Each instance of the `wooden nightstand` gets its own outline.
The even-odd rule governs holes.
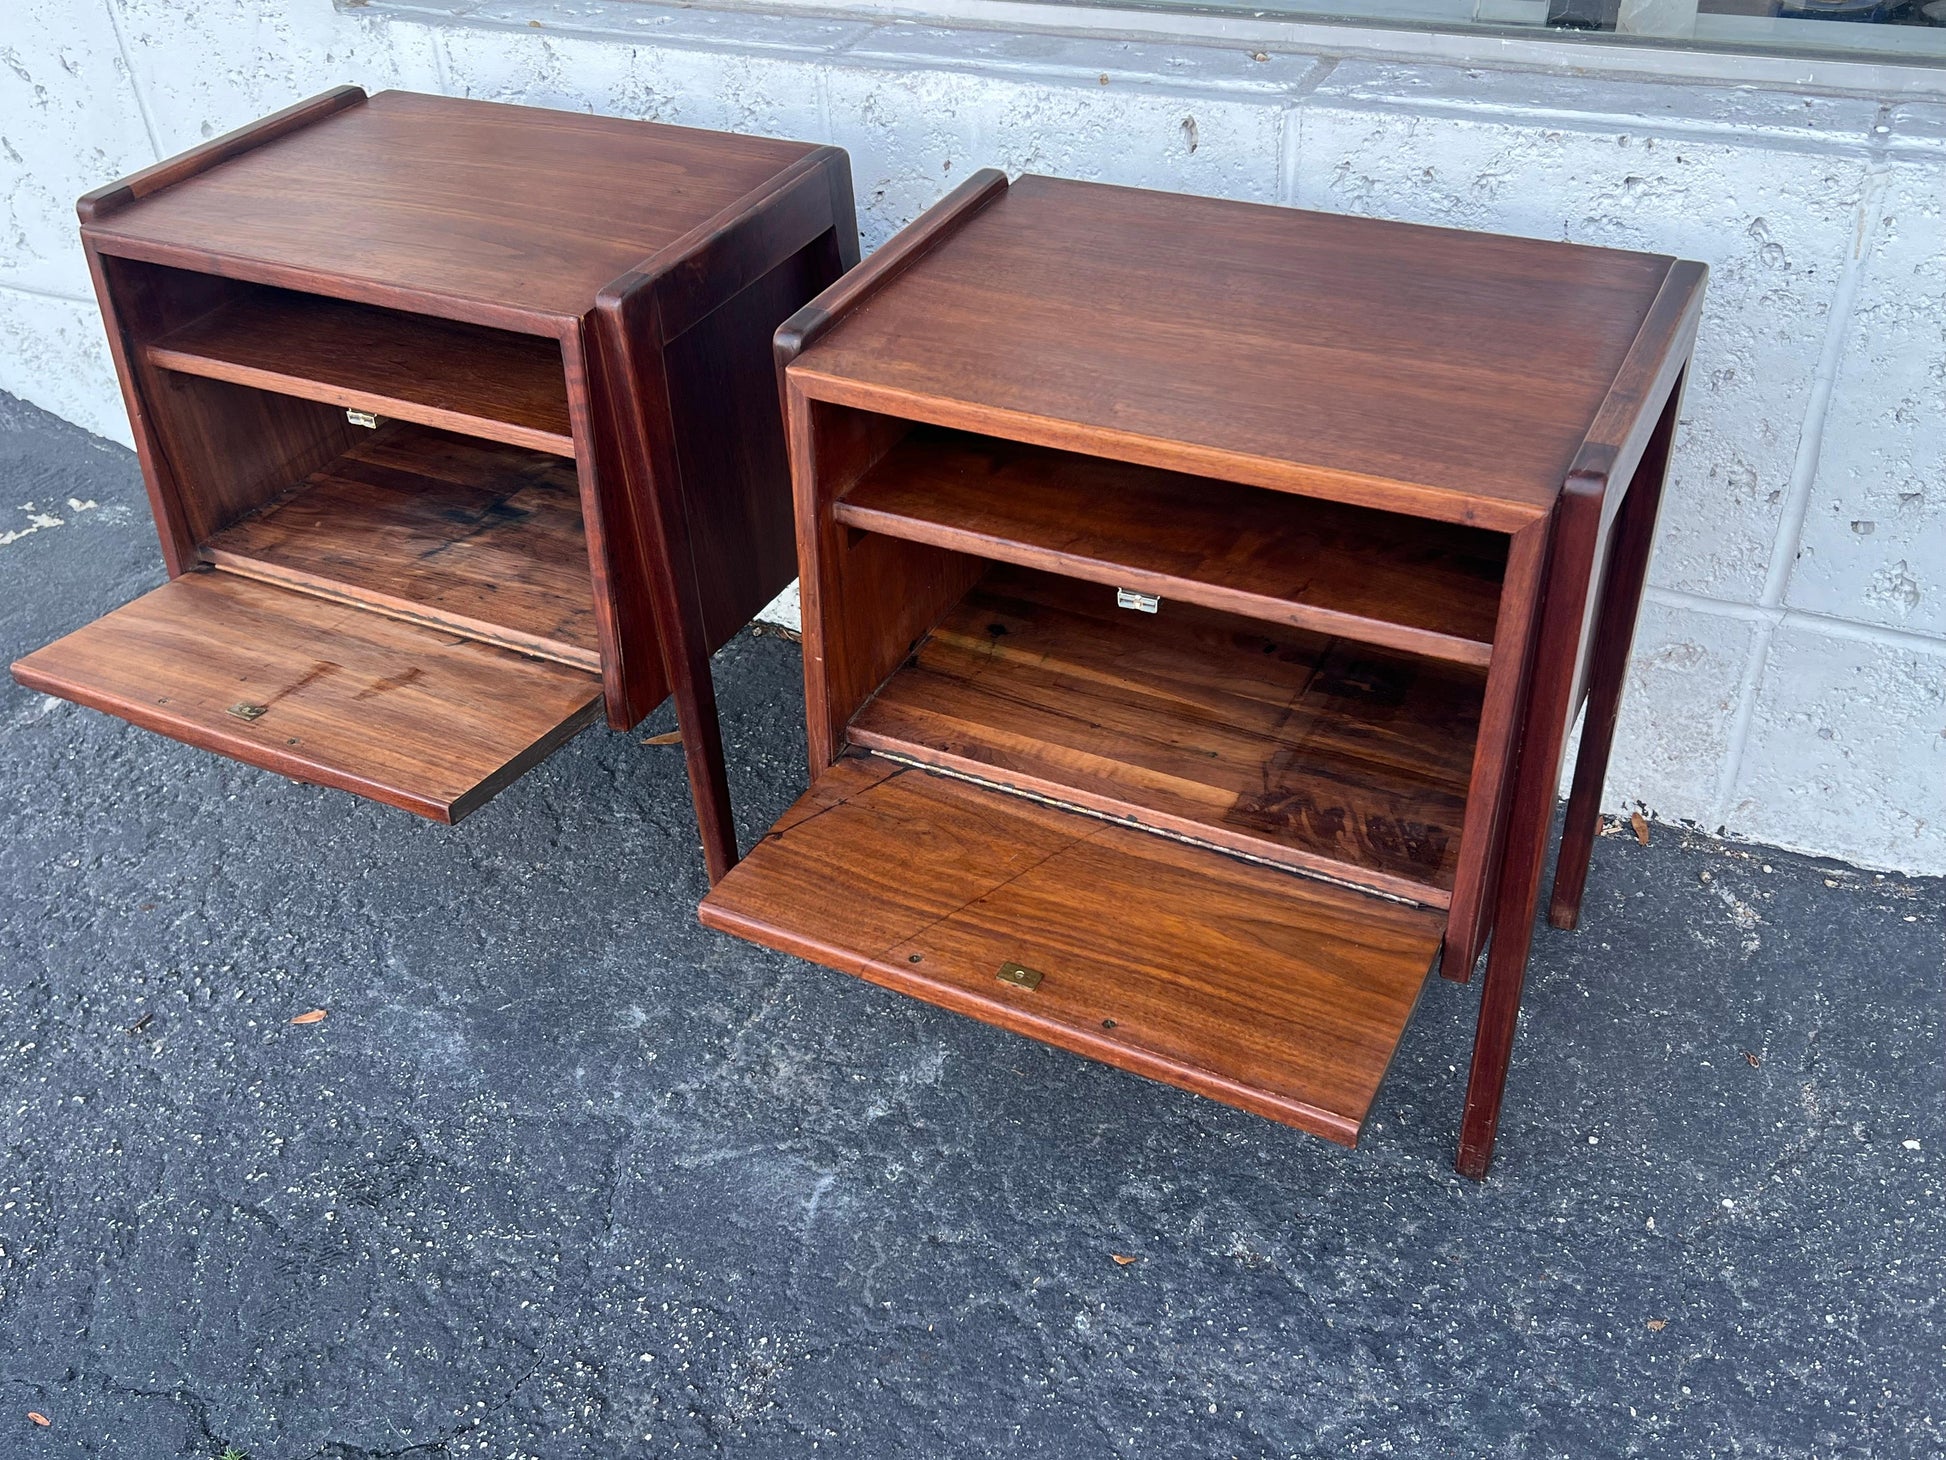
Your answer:
[[[789,486],[769,340],[778,324],[858,259],[847,157],[835,148],[447,98],[340,88],[81,199],[79,214],[171,582],[14,665],[22,683],[293,778],[343,788],[447,822],[466,814],[594,716],[628,729],[673,691],[711,878],[736,860],[708,658],[794,575]]]
[[[989,172],[975,178],[780,330],[799,534],[813,787],[702,905],[703,922],[1329,1137],[1354,1143],[1434,959],[1463,980],[1493,934],[1459,1166],[1481,1176],[1490,1154],[1569,711],[1591,697],[1557,892],[1557,916],[1573,919],[1705,271],[1672,259],[1239,204]]]

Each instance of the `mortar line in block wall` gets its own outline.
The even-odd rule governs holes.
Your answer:
[[[1302,107],[1301,101],[1292,101],[1280,108],[1278,139],[1278,201],[1281,206],[1292,207],[1297,206]]]
[[[1299,206],[1299,183],[1302,155],[1303,124],[1305,104],[1336,71],[1341,63],[1337,57],[1318,57],[1313,67],[1290,91],[1280,111],[1278,146],[1278,201],[1285,206]]]
[[[872,25],[854,34],[840,39],[832,43],[824,54],[834,60],[856,50],[866,42],[880,36],[888,29],[883,25]]]
[[[451,79],[445,36],[435,33],[428,35],[434,67],[435,77],[441,93],[447,96],[456,95]],[[388,18],[388,22],[392,24],[398,23]]]
[[[1833,637],[1932,654],[1946,654],[1946,637],[1803,610],[1723,600],[1681,590],[1651,586],[1645,589],[1645,598],[1665,606],[1774,628],[1786,626],[1803,628]]]
[[[1802,531],[1817,476],[1823,433],[1863,274],[1875,240],[1891,169],[1882,140],[1888,132],[1889,107],[1879,108],[1872,159],[1867,167],[1848,252],[1834,290],[1822,348],[1808,397],[1791,479],[1786,494],[1758,607],[1774,611],[1761,619],[1739,684],[1738,696],[1718,777],[1714,817],[1720,824],[1727,817],[1753,728],[1756,704],[1777,626],[1785,618],[1784,599],[1801,544]]]
[[[35,297],[62,302],[93,306],[96,302],[92,295],[41,288],[9,279],[0,278],[0,289]]]
[[[815,114],[818,120],[819,140],[826,145],[836,145],[831,87],[831,68],[820,66],[813,69],[812,82]]]
[[[164,156],[160,141],[160,134],[151,111],[151,107],[137,79],[131,53],[114,0],[100,0],[115,38],[123,70],[150,143],[152,156],[155,161],[161,161]]]

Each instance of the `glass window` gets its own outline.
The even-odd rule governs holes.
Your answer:
[[[1431,30],[1485,30],[1504,34],[1609,37],[1625,43],[1741,51],[1808,53],[1946,66],[1946,0],[1133,0],[1134,4],[1218,14],[1242,11],[1254,17],[1333,20]],[[1066,4],[1090,4],[1095,0],[1055,0]],[[1132,0],[1100,0],[1125,6]]]

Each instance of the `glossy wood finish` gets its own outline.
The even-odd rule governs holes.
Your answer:
[[[1520,530],[1508,539],[1507,566],[1494,634],[1493,655],[1484,694],[1472,773],[1467,792],[1467,822],[1463,840],[1472,855],[1455,883],[1441,962],[1441,975],[1455,982],[1468,982],[1491,928],[1491,913],[1511,795],[1512,771],[1520,729],[1534,605],[1542,585],[1552,522],[1543,520]]]
[[[969,784],[869,757],[844,760],[821,778],[702,905],[703,922],[937,1004],[1353,1145],[1438,948],[1439,916]],[[1005,962],[1042,975],[1032,990],[999,980]]]
[[[313,476],[293,495],[215,536],[202,549],[204,560],[216,566],[599,673],[600,648],[577,482],[572,469],[552,456],[485,445],[476,439],[390,422]]]
[[[146,346],[147,359],[159,367],[465,433],[570,458],[575,452],[558,341],[281,291],[261,290],[183,325]]]
[[[1111,589],[1007,566],[993,570],[949,613],[850,724],[851,743],[908,756],[1258,857],[1377,886],[1433,906],[1444,905],[1453,883],[1482,682],[1479,671],[1296,631],[1282,631],[1189,604],[1168,603],[1154,616],[1117,608]]]
[[[858,256],[848,170],[842,153],[822,148],[776,178],[737,217],[710,221],[641,271],[618,280],[599,294],[591,321],[599,358],[609,363],[607,400],[621,445],[619,481],[632,487],[633,527],[640,554],[654,569],[646,580],[675,700],[705,857],[712,883],[734,866],[739,851],[728,797],[709,656],[789,580],[790,558],[781,549],[788,497],[772,383],[760,346],[780,307],[840,275]],[[745,439],[734,444],[721,437],[725,421],[741,426]],[[705,565],[717,581],[704,588]]]
[[[913,429],[835,504],[836,519],[849,526],[1186,601],[1267,621],[1480,666],[1489,662],[1507,544],[1499,535],[1006,441],[999,438],[921,426]]]
[[[598,671],[609,725],[629,728],[675,692],[709,869],[718,876],[735,858],[708,660],[794,573],[788,476],[771,364],[771,331],[858,258],[847,159],[838,149],[473,101],[339,88],[83,199],[83,234],[171,575],[205,563]],[[345,408],[466,434],[502,453],[408,484],[425,463],[379,462],[345,421]],[[536,465],[531,450],[573,460],[569,467]]]
[[[193,186],[166,186],[94,220],[93,233],[106,251],[287,287],[410,309],[413,300],[446,302],[432,313],[493,325],[559,325],[585,316],[595,295],[713,218],[743,203],[781,173],[819,149],[810,144],[649,124],[623,119],[392,91],[348,99],[296,129],[245,139],[224,164],[197,174]],[[356,227],[320,227],[320,220],[356,220]]]
[[[1619,576],[1599,572],[1612,544],[1611,531],[1637,486],[1647,491],[1635,533],[1652,536],[1654,508],[1667,458],[1650,455],[1664,420],[1672,432],[1702,306],[1704,266],[1678,263],[1650,311],[1566,482],[1555,516],[1545,586],[1534,606],[1533,651],[1517,760],[1511,783],[1506,848],[1502,861],[1456,1164],[1462,1173],[1480,1180],[1490,1167],[1511,1056],[1568,725],[1583,697],[1592,663],[1616,672],[1597,689],[1619,698],[1623,656],[1583,653],[1593,620],[1633,621],[1641,581],[1627,549]],[[1605,767],[1613,720],[1592,721],[1579,754]],[[1592,846],[1592,825],[1570,828],[1564,846]],[[1596,797],[1587,797],[1569,810],[1587,824],[1599,812]],[[1602,613],[1601,599],[1611,592],[1629,600]]]
[[[1031,796],[1100,814],[1249,855],[1307,856],[1378,910],[1391,892],[1419,899],[1454,978],[1488,956],[1459,1165],[1481,1174],[1504,1081],[1565,723],[1585,689],[1604,724],[1584,744],[1583,778],[1598,782],[1635,604],[1646,507],[1622,510],[1622,483],[1660,448],[1650,437],[1691,348],[1704,271],[1672,259],[1049,180],[981,174],[779,330],[802,568],[812,807],[860,747],[979,778],[981,794]],[[768,845],[736,885],[746,931],[827,960],[795,865],[767,885]],[[1143,883],[1119,867],[1088,869],[1107,888],[1085,928],[1014,917],[1009,938],[1087,939],[1108,958]],[[1004,605],[995,584],[1080,579],[1102,608]],[[892,827],[834,806],[805,829],[841,817],[855,858],[899,866]],[[1110,585],[1160,594],[1156,618],[1107,608]],[[1260,652],[1319,627],[1339,634],[1320,656]],[[1165,908],[1174,937],[1198,938],[1203,914],[1189,898]],[[1331,684],[1347,655],[1386,671],[1343,676],[1362,703]],[[1266,805],[1277,817],[1238,831],[1236,808]],[[1578,805],[1566,849],[1585,862]],[[1087,1052],[1141,1068],[1115,1047]],[[962,993],[979,1018],[1006,1019]]]
[[[293,105],[164,160],[127,177],[84,194],[77,202],[77,215],[83,224],[99,222],[130,204],[189,179],[348,108],[363,104],[367,99],[362,87],[342,85]]]
[[[793,373],[817,398],[1049,446],[1511,532],[1548,511],[1672,261],[1660,257],[1026,176],[965,220],[946,245],[926,252],[867,308],[856,309],[797,360]]]
[[[146,729],[300,780],[347,790],[447,823],[464,817],[595,715],[600,698],[595,676],[236,575],[214,571],[186,574],[17,662],[13,673],[25,686],[114,714]],[[256,719],[235,713],[240,706],[262,707]]]

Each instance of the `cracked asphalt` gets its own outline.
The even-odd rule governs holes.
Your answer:
[[[1494,1177],[1475,1186],[1450,1170],[1475,989],[1433,981],[1357,1153],[701,930],[693,913],[704,886],[678,750],[603,729],[590,730],[457,829],[241,767],[7,683],[0,695],[5,777],[0,804],[0,1456],[369,1460],[379,1456],[626,1457],[1937,1456],[1946,1451],[1945,887],[1655,828],[1652,845],[1602,838],[1579,933],[1540,932]],[[0,396],[0,622],[9,659],[162,581],[133,457]],[[745,634],[716,663],[744,843],[749,845],[805,781],[797,648],[777,635]]]

